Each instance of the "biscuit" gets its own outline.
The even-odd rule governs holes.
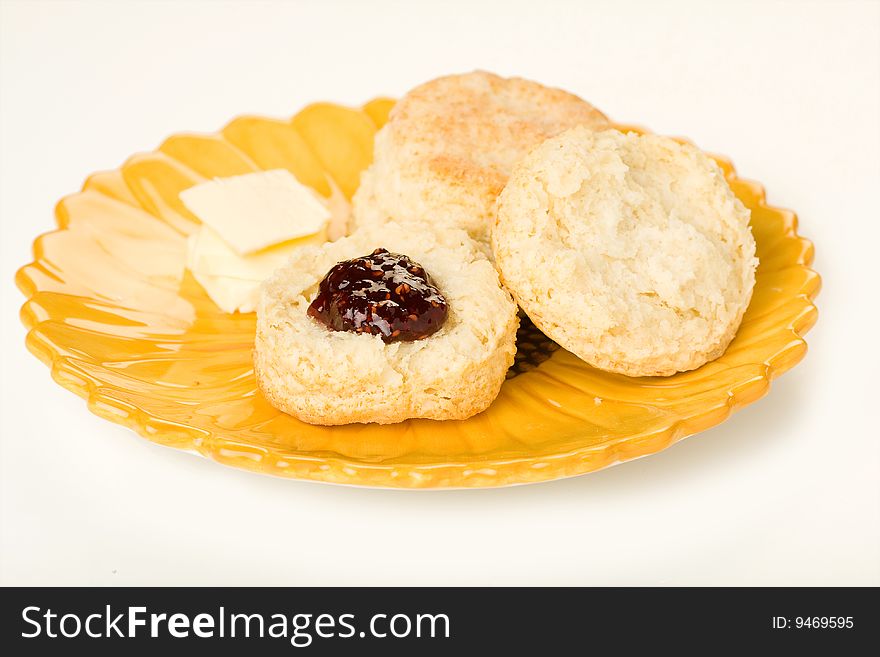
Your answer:
[[[599,128],[609,127],[606,117],[587,102],[569,93],[517,78],[507,79],[480,71],[438,78],[413,89],[396,103],[390,114],[388,122],[375,136],[374,163],[364,172],[353,202],[354,222],[358,225],[381,223],[391,219],[401,222],[424,220],[434,225],[461,227],[488,249],[488,237],[494,218],[494,202],[515,163],[547,138],[577,125]]]
[[[330,425],[358,422],[395,423],[410,418],[463,419],[485,410],[496,397],[514,357],[518,321],[516,304],[499,283],[497,272],[464,231],[456,229],[438,230],[416,224],[399,225],[392,223],[382,226],[366,226],[335,242],[301,249],[263,285],[258,309],[254,360],[258,386],[272,405],[308,423]],[[448,302],[448,316],[439,331],[421,340],[386,343],[377,335],[331,330],[306,314],[321,280],[336,263],[368,254],[379,246],[410,257],[424,267]]]
[[[717,164],[695,147],[658,136],[575,128],[547,141],[530,153],[515,169],[498,200],[497,222],[492,237],[495,260],[503,282],[536,325],[552,339],[594,367],[631,376],[661,376],[696,368],[722,354],[734,336],[750,300],[755,278],[755,243],[749,227],[750,213],[732,192]]]

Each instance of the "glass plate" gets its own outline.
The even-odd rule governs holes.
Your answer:
[[[662,450],[680,439],[722,422],[731,412],[764,396],[772,379],[796,364],[807,350],[802,337],[818,316],[812,301],[821,284],[811,269],[813,245],[797,235],[795,213],[767,205],[760,184],[737,178],[730,161],[716,156],[737,196],[750,208],[760,264],[753,299],[737,336],[723,356],[697,370],[665,378],[630,378],[595,370],[550,341],[526,321],[519,334],[517,360],[495,402],[486,412],[465,421],[414,420],[395,425],[309,426],[272,408],[257,390],[251,361],[255,315],[224,314],[183,269],[185,237],[199,223],[178,201],[178,192],[207,178],[283,167],[327,197],[337,188],[349,199],[372,156],[373,135],[385,120],[394,101],[378,98],[358,110],[325,103],[311,105],[288,121],[242,116],[214,135],[173,135],[157,151],[133,156],[119,169],[90,176],[80,192],[60,200],[56,210],[58,229],[35,240],[34,261],[17,272],[17,284],[28,299],[21,310],[29,349],[48,365],[56,382],[86,399],[91,411],[161,444],[198,453],[228,465],[280,476],[347,484],[409,488],[502,486],[578,475]]]

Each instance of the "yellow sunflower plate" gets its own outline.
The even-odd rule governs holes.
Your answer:
[[[795,214],[767,205],[761,185],[737,178],[730,161],[716,157],[737,196],[750,208],[760,264],[753,299],[738,334],[724,356],[696,370],[666,378],[630,378],[593,369],[549,340],[526,321],[519,334],[517,359],[496,401],[483,413],[465,421],[412,420],[396,425],[309,426],[272,408],[258,391],[252,367],[255,315],[221,313],[184,269],[185,238],[199,223],[178,201],[179,192],[205,179],[283,167],[327,197],[337,190],[350,199],[371,156],[374,132],[385,122],[393,101],[378,98],[359,109],[315,103],[286,121],[244,116],[233,121],[216,135],[173,135],[154,152],[133,156],[118,170],[91,175],[80,192],[60,200],[56,210],[58,229],[35,240],[34,261],[17,272],[17,284],[28,299],[21,310],[29,349],[50,367],[55,381],[86,399],[90,410],[157,443],[202,454],[225,464],[279,476],[348,484],[408,488],[485,487],[534,482],[582,474],[662,450],[681,439],[724,421],[733,411],[764,396],[772,379],[798,363],[807,349],[802,336],[815,323],[819,277],[810,268],[813,245],[797,235]]]

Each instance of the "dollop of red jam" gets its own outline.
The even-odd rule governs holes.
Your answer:
[[[320,282],[318,294],[308,308],[308,314],[332,330],[378,335],[387,343],[398,341],[414,341],[427,337],[440,329],[448,314],[448,304],[423,267],[405,255],[390,252],[382,247],[368,255],[337,263]]]

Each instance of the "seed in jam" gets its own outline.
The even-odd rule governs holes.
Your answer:
[[[383,248],[378,248],[369,255],[337,263],[322,280],[316,297],[308,308],[308,314],[332,330],[378,335],[387,343],[398,341],[414,341],[427,337],[441,328],[448,314],[448,304],[423,267],[405,255],[390,252]]]

